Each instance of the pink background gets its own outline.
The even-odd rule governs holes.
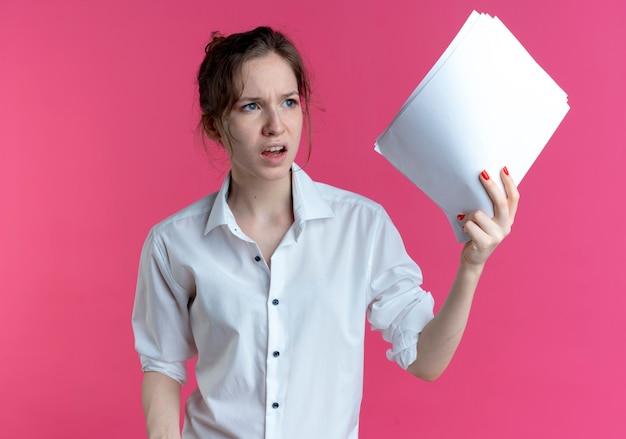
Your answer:
[[[0,309],[0,435],[4,438],[144,438],[140,396],[141,371],[133,346],[130,318],[139,252],[150,225],[218,187],[226,168],[221,158],[208,165],[197,133],[194,76],[211,30],[233,33],[262,23],[276,26],[294,37],[312,68],[315,97],[313,156],[307,170],[314,178],[364,194],[384,204],[404,237],[408,250],[424,269],[426,286],[441,304],[452,280],[459,249],[445,219],[435,206],[371,148],[375,139],[454,36],[472,9],[499,16],[544,68],[568,92],[571,111],[521,185],[522,204],[513,234],[492,258],[481,283],[466,336],[450,368],[437,383],[425,383],[411,377],[384,358],[385,347],[378,334],[368,334],[365,390],[362,411],[362,438],[622,438],[626,437],[625,208],[626,122],[626,10],[621,0],[573,1],[414,1],[153,1],[1,1],[0,12],[0,261],[2,298]]]

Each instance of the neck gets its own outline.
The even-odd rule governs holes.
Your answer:
[[[286,215],[293,216],[293,210],[291,184],[291,173],[289,173],[286,178],[275,181],[269,181],[257,182],[253,185],[239,182],[231,176],[230,186],[227,200],[230,207],[236,217],[244,216],[252,218],[263,219],[268,219],[280,215]]]

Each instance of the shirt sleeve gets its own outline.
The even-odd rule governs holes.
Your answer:
[[[405,370],[416,358],[419,333],[433,317],[434,300],[431,294],[422,289],[422,271],[408,255],[401,238],[397,230],[386,213],[382,211],[374,232],[370,252],[370,299],[367,313],[367,317],[373,329],[381,332],[384,340],[393,345],[387,352],[387,358],[397,363]]]
[[[135,340],[135,347],[139,355],[143,371],[153,371],[162,373],[183,384],[187,381],[186,361],[196,354],[189,318],[189,306],[193,296],[179,285],[174,278],[164,244],[152,230],[146,239],[141,256],[132,321]]]

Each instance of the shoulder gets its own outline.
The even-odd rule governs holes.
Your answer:
[[[333,211],[342,210],[346,210],[361,214],[367,214],[377,216],[386,216],[386,213],[382,205],[360,194],[323,183],[315,182],[317,188],[323,198],[329,205]]]
[[[165,236],[182,233],[189,234],[203,234],[211,211],[213,208],[218,192],[214,192],[196,201],[164,219],[152,227],[152,234],[158,236]]]

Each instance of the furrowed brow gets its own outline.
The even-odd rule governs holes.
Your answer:
[[[241,96],[238,100],[237,102],[254,102],[261,101],[265,100],[261,97],[255,96]],[[299,95],[298,91],[290,91],[292,92],[288,92],[281,95],[281,99],[285,99],[294,97],[295,96],[299,96]]]

